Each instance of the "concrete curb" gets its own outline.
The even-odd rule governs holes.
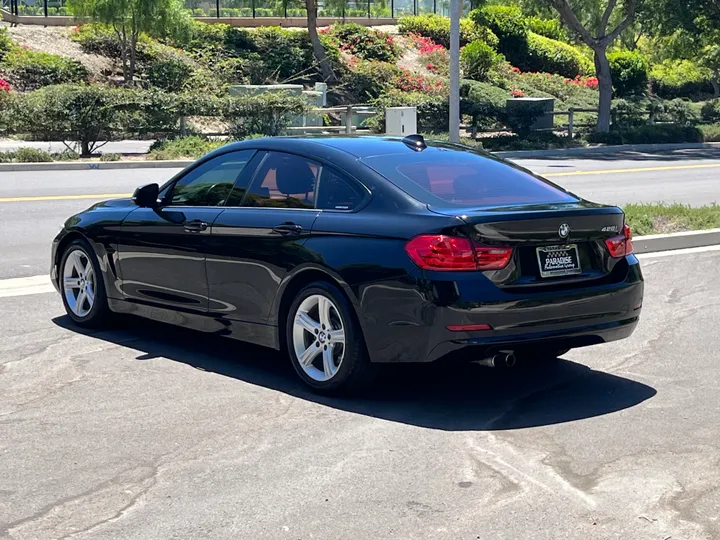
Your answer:
[[[651,253],[663,251],[692,248],[706,247],[720,244],[720,229],[711,229],[703,231],[692,231],[670,234],[641,236],[633,238],[634,252],[638,254]]]
[[[63,162],[29,163],[0,163],[0,172],[27,172],[52,171],[106,170],[149,169],[172,168],[184,168],[194,162],[194,160],[182,160],[160,161],[150,160],[148,161],[128,161],[106,162],[83,162],[79,161]]]
[[[671,144],[648,144],[628,145],[606,146],[593,146],[589,147],[547,150],[513,151],[505,151],[493,152],[496,156],[508,159],[520,159],[550,157],[579,157],[587,155],[602,154],[613,154],[625,152],[650,152],[680,150],[715,149],[720,149],[720,143],[675,143]]]

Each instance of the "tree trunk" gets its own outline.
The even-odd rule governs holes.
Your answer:
[[[87,158],[91,157],[91,155],[90,144],[88,140],[82,140],[81,143],[81,156],[79,157]]]
[[[309,36],[313,47],[314,55],[319,65],[323,78],[325,82],[336,82],[335,74],[332,69],[332,65],[328,59],[317,32],[317,7],[316,0],[305,0],[307,15],[307,23]]]
[[[610,129],[611,106],[613,90],[612,85],[612,80],[609,62],[607,58],[607,47],[594,48],[594,59],[597,77],[599,84],[599,107],[596,131],[602,133],[607,133]]]

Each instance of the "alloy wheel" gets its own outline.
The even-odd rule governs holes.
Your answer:
[[[346,346],[344,325],[339,312],[332,300],[320,294],[316,294],[308,297],[302,301],[295,314],[293,321],[293,347],[300,366],[307,376],[316,381],[323,382],[332,379],[338,371],[345,355]]]
[[[74,249],[66,258],[63,270],[63,289],[68,308],[78,317],[86,317],[92,309],[95,302],[96,288],[96,277],[94,272],[92,263],[88,255],[82,249]]]

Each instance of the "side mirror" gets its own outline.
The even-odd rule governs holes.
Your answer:
[[[158,206],[159,187],[157,183],[149,184],[137,188],[133,195],[132,200],[137,206],[142,207],[153,208]]]

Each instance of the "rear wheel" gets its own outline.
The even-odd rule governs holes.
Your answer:
[[[104,284],[96,256],[87,241],[78,239],[70,243],[66,248],[62,257],[59,272],[59,284],[65,309],[69,317],[77,324],[83,326],[96,326],[106,322],[110,312],[108,306]]]
[[[291,305],[286,325],[286,339],[288,354],[295,370],[302,380],[315,391],[322,393],[352,392],[363,388],[371,380],[375,370],[370,363],[362,334],[351,305],[336,287],[324,282],[316,282],[301,290]]]

